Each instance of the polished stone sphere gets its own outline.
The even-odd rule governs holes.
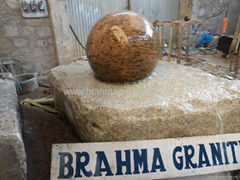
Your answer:
[[[91,67],[95,73],[96,77],[103,81],[114,82],[128,82],[142,79],[148,76],[154,69],[159,58],[159,39],[157,34],[154,29],[153,25],[145,18],[141,15],[130,11],[123,11],[121,12],[117,12],[107,15],[97,22],[92,29],[88,37],[87,44],[87,56]]]

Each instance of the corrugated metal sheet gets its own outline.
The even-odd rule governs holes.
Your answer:
[[[139,13],[144,15],[146,18],[152,22],[157,19],[160,20],[174,20],[178,19],[179,0],[131,0],[130,2],[131,6],[131,10]]]
[[[145,16],[148,20],[152,22],[155,20],[162,20],[160,21],[169,20],[174,20],[178,19],[179,1],[180,0],[131,0],[130,2],[131,10],[139,13]],[[166,27],[164,27],[164,36],[167,40],[169,37],[169,29],[166,25]],[[176,33],[177,33],[176,29],[174,29],[173,36],[174,40],[176,37]]]
[[[127,0],[68,0],[68,4],[69,20],[81,43],[86,47],[87,39],[88,34],[95,23],[102,17],[110,13],[115,11],[126,10],[127,4]],[[81,55],[85,55],[85,51],[81,48],[77,41],[73,38],[72,41],[74,44],[75,49],[74,50],[74,54],[76,57]]]
[[[82,44],[86,47],[87,38],[88,34],[95,23],[102,17],[110,13],[115,11],[126,10],[129,1],[131,10],[143,14],[146,18],[152,22],[157,19],[160,20],[169,20],[178,19],[179,0],[68,0],[68,4],[69,20],[79,39]],[[81,55],[85,55],[85,52],[80,46],[73,36],[72,43],[74,43],[74,55],[77,57]],[[165,34],[168,36],[168,33]]]

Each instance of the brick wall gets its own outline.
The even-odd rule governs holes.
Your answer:
[[[49,69],[57,65],[57,58],[56,56],[50,18],[30,19],[26,19],[22,18],[21,9],[19,0],[0,0],[0,58],[8,57],[14,60],[17,65],[16,69],[18,73],[27,72],[41,72]]]

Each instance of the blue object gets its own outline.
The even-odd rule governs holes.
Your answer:
[[[206,31],[207,32],[203,32],[203,34],[201,34],[200,38],[197,44],[201,46],[207,44],[211,42],[214,38],[211,34],[210,32]]]

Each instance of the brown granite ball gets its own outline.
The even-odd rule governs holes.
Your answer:
[[[130,11],[125,11],[119,12],[112,13],[104,17],[95,24],[88,37],[87,44],[87,55],[90,65],[95,73],[96,77],[103,81],[116,82],[126,82],[139,80],[145,78],[152,72],[156,65],[159,55],[159,38],[152,25],[148,20],[141,15]]]

